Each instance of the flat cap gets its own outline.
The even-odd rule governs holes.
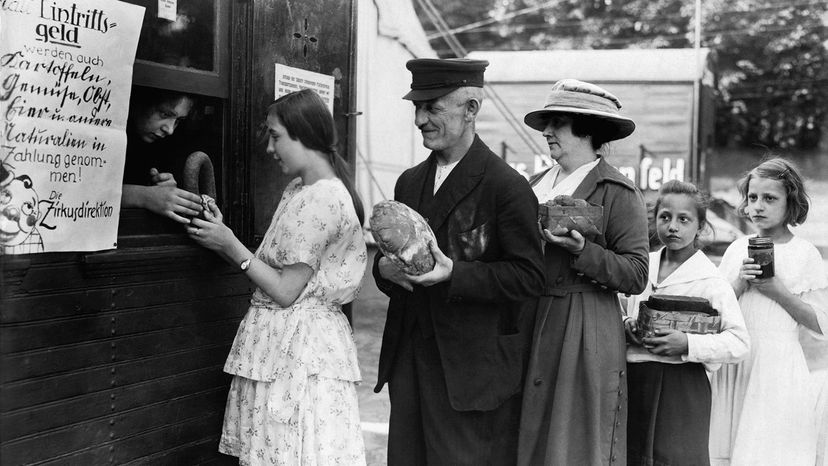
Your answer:
[[[411,91],[406,94],[403,99],[415,101],[422,101],[431,100],[447,94],[458,88],[467,86],[478,87],[484,87],[484,72],[489,63],[485,60],[461,59],[440,59],[426,58],[409,60],[406,65],[407,69],[411,71],[412,75]]]

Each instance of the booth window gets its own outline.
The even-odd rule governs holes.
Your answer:
[[[145,17],[139,41],[142,46],[137,50],[136,59],[148,62],[182,68],[216,73],[216,39],[213,34],[217,18],[215,1],[180,1],[175,22],[152,15],[149,5],[157,5],[156,1],[146,1],[140,2],[148,7]]]
[[[128,131],[128,147],[124,182],[130,184],[148,184],[143,176],[151,166],[162,172],[172,173],[179,187],[212,195],[209,189],[210,165],[217,198],[221,200],[222,170],[225,147],[225,121],[228,108],[229,51],[229,3],[216,0],[178,0],[174,21],[158,17],[158,0],[126,0],[146,8],[136,54]],[[181,224],[139,208],[126,208],[121,211],[118,248],[182,244],[190,244]],[[175,128],[173,134],[150,144],[142,144],[131,131],[137,108],[147,100],[161,95],[188,95],[193,103],[192,108]],[[206,156],[208,160],[200,160],[201,171],[194,185],[192,179],[193,157],[187,158],[196,152]]]
[[[229,2],[216,0],[181,0],[177,2],[176,20],[172,21],[158,17],[158,0],[126,0],[130,3],[146,7],[137,51],[133,78],[135,84],[167,88],[191,92],[196,94],[227,98],[229,93],[229,17],[230,13]]]

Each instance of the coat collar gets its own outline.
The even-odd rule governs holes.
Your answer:
[[[634,183],[618,171],[618,170],[607,163],[604,157],[600,157],[599,162],[594,169],[589,172],[573,194],[573,198],[587,199],[597,188],[599,184],[607,182],[612,182],[629,189],[635,191]]]
[[[483,177],[486,166],[486,154],[489,150],[476,134],[474,140],[468,151],[449,175],[435,195],[432,201],[432,210],[429,222],[433,230],[439,229],[455,206],[479,184]],[[433,152],[430,157],[431,163],[436,164],[436,158]]]
[[[697,250],[694,254],[678,267],[672,274],[665,278],[663,282],[658,283],[658,278],[661,255],[667,249],[663,247],[657,251],[650,253],[649,283],[653,289],[666,287],[698,280],[711,278],[720,276],[718,269],[716,267],[701,250]]]
[[[440,228],[456,205],[478,185],[482,179],[485,171],[487,160],[486,154],[491,151],[476,134],[468,151],[448,176],[429,204],[428,222],[433,230]],[[436,155],[433,151],[426,161],[415,167],[412,176],[414,189],[410,190],[402,201],[419,212],[423,213],[420,201],[423,197],[423,190],[427,187],[433,187],[433,184],[428,182],[429,173],[433,175],[436,162]]]
[[[572,195],[576,198],[586,199],[597,187],[601,182],[613,182],[634,191],[635,187],[632,181],[622,174],[616,169],[607,163],[604,157],[599,157],[599,162],[586,176],[582,182]],[[530,185],[534,186],[552,168],[550,167],[530,177]]]

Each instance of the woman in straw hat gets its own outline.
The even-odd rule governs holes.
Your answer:
[[[552,168],[533,177],[531,184],[541,204],[564,194],[603,207],[603,217],[597,226],[601,233],[586,238],[577,231],[560,228],[543,231],[547,282],[539,304],[525,389],[520,430],[519,465],[575,465],[625,464],[627,400],[625,362],[625,336],[617,293],[637,294],[643,291],[648,279],[648,235],[646,210],[643,198],[632,182],[606,161],[603,156],[608,142],[626,137],[635,130],[635,122],[619,114],[620,102],[614,95],[595,85],[571,79],[564,79],[554,84],[543,109],[530,112],[523,119],[528,126],[542,132],[548,143],[551,158],[558,162]]]

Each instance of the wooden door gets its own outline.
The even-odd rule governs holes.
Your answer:
[[[251,41],[250,61],[252,65],[249,93],[250,105],[249,122],[250,172],[250,189],[252,205],[253,237],[258,241],[268,227],[284,187],[291,180],[282,174],[275,161],[265,154],[266,142],[260,132],[267,107],[274,99],[274,64],[280,64],[334,76],[335,84],[334,117],[340,141],[339,152],[353,164],[351,145],[353,126],[347,114],[351,111],[355,62],[355,14],[356,2],[352,0],[263,0],[255,2],[248,13],[251,20],[247,38]]]

